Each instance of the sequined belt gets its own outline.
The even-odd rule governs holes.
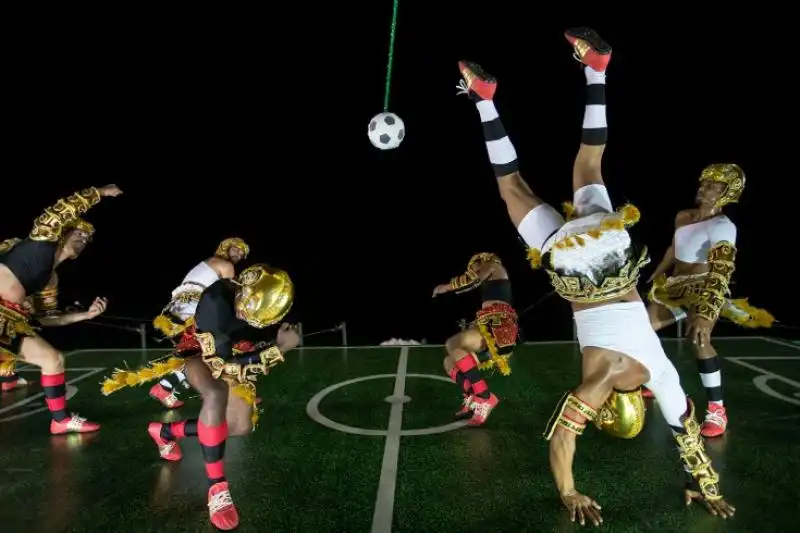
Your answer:
[[[517,314],[512,306],[506,303],[499,302],[481,308],[477,313],[475,322],[480,326],[484,326],[492,336],[497,348],[513,347],[516,343],[518,332]]]

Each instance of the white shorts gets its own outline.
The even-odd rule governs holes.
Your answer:
[[[561,214],[548,204],[541,204],[530,211],[521,221],[517,229],[520,234],[530,248],[545,251],[545,242],[567,223]],[[592,215],[610,213],[614,210],[606,186],[599,184],[591,184],[580,188],[573,194],[574,219],[586,218]]]
[[[184,322],[191,317],[195,315],[198,304],[197,300],[190,302],[175,302],[171,304],[169,308],[169,312]]]
[[[621,353],[637,361],[647,368],[650,374],[650,381],[658,381],[662,375],[674,367],[664,351],[661,341],[651,326],[644,302],[636,302],[614,303],[575,312],[574,316],[580,348],[593,347],[610,350]]]

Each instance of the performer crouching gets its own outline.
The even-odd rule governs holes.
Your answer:
[[[751,306],[746,298],[730,299],[730,284],[735,265],[737,227],[722,211],[724,206],[738,201],[745,187],[745,176],[741,168],[734,164],[712,164],[702,171],[696,200],[698,208],[680,211],[676,217],[673,242],[649,281],[653,283],[649,294],[650,304],[648,308],[651,324],[656,331],[688,316],[690,326],[688,332],[702,382],[707,394],[708,405],[700,433],[705,437],[720,437],[726,430],[728,419],[723,400],[720,360],[710,338],[713,327],[720,316],[746,328],[770,327],[775,319],[768,311]],[[645,388],[642,393],[650,398],[653,394]]]
[[[295,329],[284,323],[279,330],[275,344],[267,348],[240,354],[234,352],[234,340],[251,328],[262,329],[278,322],[288,313],[294,299],[294,288],[287,273],[259,263],[246,269],[235,280],[221,279],[213,283],[202,294],[195,313],[196,335],[201,347],[200,355],[177,354],[164,362],[154,362],[148,367],[135,371],[116,370],[104,385],[104,394],[108,382],[135,384],[160,377],[178,368],[183,368],[191,385],[203,397],[199,418],[165,424],[154,422],[149,425],[148,432],[158,446],[160,457],[170,461],[178,461],[183,457],[177,440],[187,437],[197,437],[203,452],[209,485],[208,502],[211,523],[220,530],[232,530],[238,525],[239,517],[232,500],[224,470],[225,441],[230,436],[241,436],[251,433],[258,415],[255,400],[255,382],[258,375],[266,375],[272,367],[283,361],[283,354],[297,346],[299,338]]]
[[[484,424],[499,401],[495,394],[491,393],[480,371],[495,368],[503,375],[509,375],[511,371],[508,361],[515,349],[518,334],[517,315],[512,305],[511,286],[507,273],[498,256],[489,252],[474,255],[469,262],[465,273],[452,279],[450,283],[437,286],[434,290],[433,297],[453,291],[459,294],[481,287],[482,305],[473,322],[467,327],[447,340],[446,345],[447,355],[444,360],[445,371],[460,388],[464,396],[462,409],[455,414],[457,418],[470,418],[468,425],[474,427]]]
[[[232,279],[235,275],[235,265],[248,256],[250,247],[241,239],[236,237],[223,240],[219,245],[214,256],[199,263],[187,274],[180,285],[172,291],[172,297],[169,303],[153,321],[153,326],[171,340],[178,351],[200,351],[200,346],[195,337],[194,317],[199,299],[204,290],[219,279]],[[182,407],[183,402],[177,398],[177,392],[172,382],[166,377],[149,389],[149,396],[169,409]],[[189,387],[185,374],[177,369],[172,375],[177,379],[177,385],[181,385],[185,388]]]
[[[89,188],[60,200],[36,219],[32,230],[25,240],[17,240],[0,255],[0,355],[6,362],[11,359],[22,360],[41,369],[41,380],[46,402],[52,416],[50,434],[83,433],[99,430],[99,424],[89,422],[68,410],[66,398],[65,362],[63,354],[36,333],[31,314],[33,307],[28,298],[37,295],[47,297],[48,290],[57,287],[56,267],[66,260],[77,258],[87,245],[90,235],[79,216],[98,203],[102,197],[114,197],[123,193],[114,184],[99,188]],[[105,309],[105,301],[100,305],[96,299],[90,316],[82,312],[52,317],[40,317],[39,322],[46,326],[65,325],[96,316],[99,308]]]
[[[731,516],[735,509],[723,499],[718,486],[719,478],[703,448],[691,400],[686,397],[677,374],[649,322],[646,309],[636,289],[640,268],[648,262],[646,250],[636,251],[625,228],[638,220],[638,209],[628,205],[615,213],[601,175],[601,161],[607,138],[605,111],[605,71],[611,57],[611,48],[593,31],[582,27],[566,31],[567,40],[573,45],[576,58],[586,66],[587,98],[581,143],[573,170],[573,203],[566,206],[569,222],[535,195],[519,174],[516,152],[505,131],[492,100],[498,83],[475,64],[461,62],[462,88],[476,103],[485,134],[488,153],[509,215],[528,247],[532,267],[545,269],[555,290],[572,305],[582,357],[582,383],[562,397],[544,435],[549,442],[551,469],[562,501],[575,521],[602,523],[598,503],[577,491],[572,470],[577,436],[582,434],[589,421],[613,435],[632,439],[643,428],[644,410],[640,387],[646,383],[656,395],[664,418],[673,430],[681,456],[693,485],[685,491],[686,503],[699,499],[713,515]]]

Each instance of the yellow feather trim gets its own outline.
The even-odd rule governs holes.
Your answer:
[[[721,313],[724,317],[740,326],[753,329],[760,328],[770,328],[776,320],[774,316],[766,310],[751,305],[746,297],[741,299],[729,300],[729,304],[743,312],[739,313],[728,311],[725,306]],[[743,313],[746,313],[746,317]]]
[[[562,205],[563,213],[564,211],[566,221],[570,221],[574,218],[575,206],[570,202],[563,202]]]
[[[175,323],[168,317],[162,314],[157,316],[153,321],[153,327],[160,331],[166,336],[171,338],[183,333],[188,326],[188,323],[183,325]]]
[[[185,365],[185,359],[173,356],[164,361],[158,361],[152,362],[146,366],[136,370],[115,369],[110,377],[106,378],[101,385],[102,395],[107,396],[126,387],[139,386],[143,384],[160,378],[177,370],[181,370]]]
[[[541,252],[539,249],[533,248],[529,248],[527,254],[527,258],[532,268],[536,269],[540,268],[542,259]]]
[[[261,410],[255,405],[256,395],[256,391],[254,383],[239,383],[231,389],[234,395],[240,398],[248,404],[252,409],[251,420],[253,431],[256,428],[259,418]]]
[[[638,208],[631,204],[626,204],[621,210],[621,215],[625,226],[630,226],[635,224],[639,222],[640,218],[640,212]]]

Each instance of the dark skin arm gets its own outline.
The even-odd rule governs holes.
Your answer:
[[[551,470],[562,501],[569,511],[572,521],[577,520],[581,525],[585,525],[587,519],[596,526],[603,522],[600,512],[601,506],[591,498],[576,491],[573,473],[573,460],[575,455],[577,435],[558,426],[549,442],[549,454]],[[574,391],[575,395],[592,407],[599,408],[609,397],[613,389],[616,378],[611,365],[603,358],[588,358],[584,371],[584,378],[580,386]],[[575,421],[585,422],[583,416],[568,407],[564,413]]]

